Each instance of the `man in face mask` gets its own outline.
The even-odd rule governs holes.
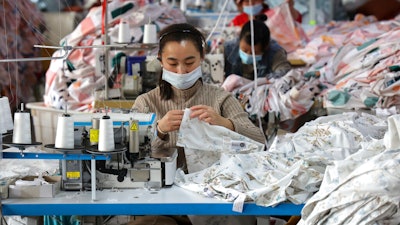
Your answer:
[[[231,21],[230,26],[238,26],[242,27],[245,23],[249,21],[249,19],[255,19],[265,21],[267,18],[266,13],[270,10],[271,10],[268,5],[262,0],[236,0],[236,2],[235,2],[240,13]],[[302,17],[300,13],[294,8],[294,0],[282,0],[282,2],[286,2],[290,5],[289,6],[292,16],[294,20],[300,23],[302,22]]]
[[[253,20],[254,35],[251,34],[251,21],[247,22],[242,28],[239,39],[224,43],[225,73],[225,77],[234,74],[253,80],[254,78],[254,66],[253,62],[255,59],[255,63],[258,77],[266,77],[267,79],[276,78],[284,75],[292,68],[287,58],[286,51],[276,42],[270,38],[270,31],[264,22],[256,20]],[[254,58],[251,45],[253,37],[254,41]]]

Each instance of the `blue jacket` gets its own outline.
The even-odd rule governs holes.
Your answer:
[[[265,51],[262,57],[262,61],[257,62],[257,73],[258,77],[267,77],[267,79],[276,78],[282,77],[284,75],[291,69],[291,65],[287,59],[287,55],[285,50],[275,41],[271,40],[267,51]],[[236,40],[229,41],[224,44],[225,72],[225,77],[234,74],[241,76],[243,76],[243,64],[240,58],[239,53],[239,38],[235,39]]]

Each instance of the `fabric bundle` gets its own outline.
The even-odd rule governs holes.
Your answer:
[[[368,114],[351,112],[338,115],[324,116],[307,123],[295,133],[290,133],[277,137],[268,151],[256,152],[241,154],[226,154],[216,163],[205,169],[189,174],[177,173],[175,183],[181,187],[198,193],[205,196],[231,201],[236,201],[229,196],[239,196],[244,193],[246,201],[255,201],[257,205],[272,206],[288,201],[297,204],[306,204],[302,213],[303,224],[354,224],[360,224],[363,218],[367,218],[371,223],[384,224],[387,220],[392,222],[387,224],[398,224],[399,201],[397,188],[400,182],[396,174],[400,154],[399,150],[391,150],[386,148],[384,138],[388,132],[388,119]],[[199,131],[198,136],[203,133]]]
[[[109,66],[110,71],[118,71],[117,64],[120,59],[121,54],[133,56],[143,54],[142,52],[128,48],[123,51],[117,50],[109,50],[109,62],[104,63],[104,55],[105,53],[103,48],[84,48],[82,49],[72,49],[68,54],[66,60],[52,60],[49,68],[46,73],[46,84],[44,98],[44,102],[47,106],[59,109],[63,109],[67,104],[69,109],[80,111],[91,111],[91,105],[95,98],[94,91],[104,89],[104,85],[109,85],[109,88],[119,88],[118,79],[110,80],[106,80],[103,73],[105,65]],[[118,40],[120,22],[121,18],[129,24],[130,36],[134,43],[141,43],[143,33],[144,25],[152,21],[156,26],[158,31],[170,24],[185,22],[186,20],[182,12],[169,6],[162,4],[151,4],[147,1],[123,0],[116,0],[108,3],[108,10],[106,14],[108,18],[107,33],[110,40],[110,44],[115,44]],[[94,7],[78,25],[74,31],[69,34],[60,41],[61,46],[102,46],[102,7]],[[54,57],[60,57],[66,53],[60,49],[53,54]],[[111,73],[108,76],[116,75]]]

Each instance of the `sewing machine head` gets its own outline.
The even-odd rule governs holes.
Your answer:
[[[114,138],[115,146],[123,146],[124,151],[118,151],[102,152],[102,154],[109,154],[111,160],[101,161],[103,160],[96,161],[96,175],[97,179],[96,183],[99,188],[133,188],[144,187],[156,189],[173,184],[173,180],[175,175],[177,153],[177,149],[167,149],[164,155],[151,155],[151,143],[155,130],[156,125],[154,113],[140,113],[132,112],[130,113],[109,113],[107,114],[113,122]],[[64,180],[63,188],[67,190],[76,190],[89,188],[90,176],[84,176],[83,173],[90,173],[85,165],[79,165],[80,162],[73,162],[79,164],[77,165],[70,163],[63,166],[63,173]],[[99,129],[97,121],[104,114],[78,114],[74,116],[74,126],[79,129],[75,130],[76,136],[80,136],[83,146],[96,146],[96,142],[92,140],[91,135],[92,129]],[[68,179],[65,173],[82,168],[80,172],[82,175],[79,180],[75,179]],[[88,162],[82,162],[84,164]]]
[[[109,113],[107,114],[113,122],[114,128],[114,134],[117,135],[115,141],[129,141],[127,140],[121,140],[121,138],[128,138],[128,134],[129,130],[133,130],[138,132],[139,138],[138,136],[139,144],[142,145],[148,143],[153,137],[155,131],[156,123],[155,119],[156,117],[155,113],[143,113],[132,112],[128,113]],[[75,127],[85,127],[86,130],[90,130],[92,128],[96,128],[95,121],[101,118],[105,114],[101,113],[84,113],[82,114],[77,114],[73,115]],[[132,121],[137,121],[137,124],[132,124]]]

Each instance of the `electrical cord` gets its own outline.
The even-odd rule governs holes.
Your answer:
[[[257,80],[258,76],[256,62],[255,58],[254,39],[254,27],[253,20],[249,20],[251,21],[250,25],[251,39],[251,46],[253,62],[254,76],[254,89],[255,91],[258,86],[258,84]],[[229,0],[226,0],[223,5],[217,20],[214,27],[213,28],[206,39],[206,42],[208,42],[212,36],[220,22],[222,16],[224,12],[226,7]],[[257,109],[257,118],[259,126],[259,129],[265,134],[262,127],[260,112],[261,109]],[[251,17],[249,18],[253,18],[253,16],[252,11],[249,16]],[[265,93],[266,95],[267,89],[266,88],[264,95]],[[250,0],[250,4],[252,4],[252,1]],[[265,144],[267,145],[267,140]]]
[[[253,61],[254,81],[254,90],[256,90],[258,86],[258,74],[255,55],[254,33],[254,26],[253,19],[251,19],[250,22],[251,43],[251,49]],[[265,132],[263,129],[262,125],[262,121],[260,113],[261,112],[261,108],[257,108],[259,109],[256,109],[259,128],[262,132],[263,133],[265,134]],[[251,11],[250,14],[250,18],[253,18],[253,15]],[[267,137],[265,143],[267,147],[268,142]],[[264,95],[266,95],[267,89],[264,90]],[[252,3],[252,1],[250,0],[250,6]]]

